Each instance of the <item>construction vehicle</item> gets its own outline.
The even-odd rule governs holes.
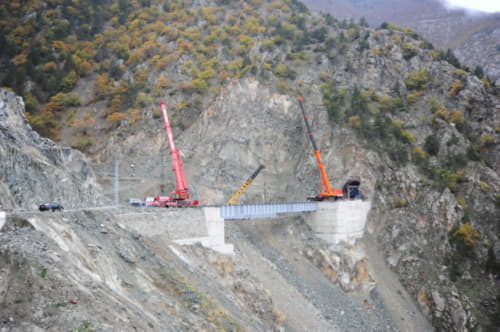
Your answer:
[[[305,112],[303,104],[303,98],[298,96],[298,101],[302,112],[308,133],[309,137],[313,147],[315,156],[317,162],[321,177],[321,192],[315,196],[306,198],[309,200],[321,201],[326,200],[332,200],[343,199],[344,197],[343,189],[332,189],[327,175],[325,167],[321,160],[321,153],[317,146],[314,136],[309,123],[308,118]]]
[[[160,106],[162,112],[164,124],[173,165],[173,169],[176,180],[176,190],[173,191],[170,196],[159,195],[154,198],[153,206],[164,207],[187,207],[199,205],[200,201],[191,199],[186,178],[183,164],[181,158],[179,149],[175,147],[172,131],[169,121],[166,109],[166,104],[161,101]]]
[[[360,180],[359,177],[351,177],[344,185],[342,191],[343,189],[343,194],[344,198],[357,199],[364,199],[364,198],[359,188],[360,184]]]
[[[232,205],[237,204],[239,196],[241,195],[254,180],[260,172],[265,167],[264,165],[260,165],[257,169],[240,187],[236,192],[226,203],[228,205]]]

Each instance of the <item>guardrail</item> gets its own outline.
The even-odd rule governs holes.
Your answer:
[[[277,217],[278,214],[287,213],[295,213],[316,211],[317,207],[317,202],[296,202],[292,203],[276,203],[262,204],[240,205],[225,205],[220,207],[221,217],[226,220],[237,219],[244,219],[267,218]]]

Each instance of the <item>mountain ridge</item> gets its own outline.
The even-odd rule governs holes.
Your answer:
[[[394,1],[390,0],[380,1],[374,6],[372,1],[367,2],[343,0],[324,1],[320,0],[305,0],[305,4],[315,11],[329,12],[339,19],[363,19],[375,28],[386,22],[396,24],[406,28],[412,28],[439,49],[452,49],[460,62],[473,70],[478,69],[498,83],[500,75],[500,56],[498,52],[498,35],[500,31],[500,13],[484,13],[480,12],[472,13],[466,10],[457,8],[449,9],[444,6],[441,1],[433,0],[414,2],[416,1]]]

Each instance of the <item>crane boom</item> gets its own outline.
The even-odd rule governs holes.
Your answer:
[[[303,104],[303,97],[297,97],[303,116],[305,122],[309,137],[313,147],[315,156],[321,176],[321,191],[314,199],[318,200],[329,199],[333,199],[342,198],[343,194],[342,189],[332,189],[329,181],[325,167],[321,159],[321,153],[317,146],[312,130],[309,123],[308,118],[305,112]]]
[[[239,197],[254,180],[260,172],[265,167],[264,165],[260,165],[257,169],[242,185],[232,197],[228,200],[226,204],[228,205],[232,205],[237,203],[237,200]]]
[[[173,165],[173,170],[175,175],[176,181],[176,190],[172,193],[176,199],[187,200],[190,198],[189,190],[181,157],[179,149],[175,147],[172,131],[166,110],[166,106],[165,102],[161,102],[160,107],[163,115],[163,119],[169,147]]]

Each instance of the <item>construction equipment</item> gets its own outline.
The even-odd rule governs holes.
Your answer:
[[[364,199],[364,198],[359,188],[360,186],[360,181],[359,177],[352,177],[344,184],[343,188],[343,192],[344,198],[355,199]]]
[[[344,198],[343,191],[342,189],[332,189],[326,172],[325,167],[321,160],[321,153],[317,146],[314,136],[309,123],[308,118],[305,112],[303,104],[303,98],[298,96],[298,101],[302,112],[307,129],[309,137],[313,147],[316,159],[321,176],[321,192],[317,195],[313,197],[308,197],[309,201],[310,200],[322,201],[326,199],[329,200],[335,200]]]
[[[183,165],[180,155],[179,149],[175,147],[173,136],[167,113],[165,103],[161,101],[160,106],[162,112],[164,124],[173,165],[173,169],[176,180],[176,190],[171,193],[172,196],[156,196],[153,205],[163,207],[186,207],[199,205],[199,201],[191,199]]]
[[[264,165],[260,165],[257,169],[242,185],[232,197],[228,200],[226,204],[228,205],[232,205],[236,204],[239,197],[247,188],[254,180],[260,172],[265,167]]]

